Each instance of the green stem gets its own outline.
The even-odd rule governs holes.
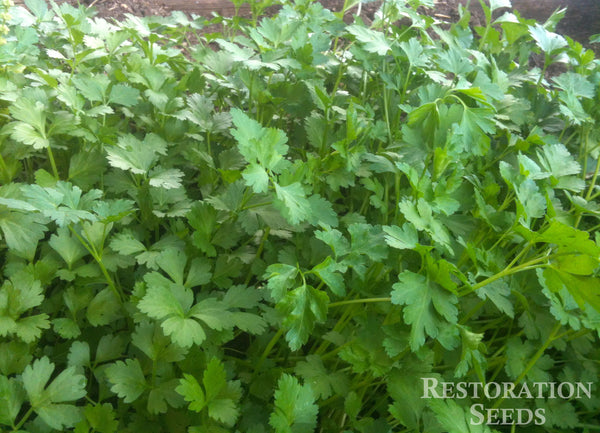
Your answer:
[[[47,146],[47,151],[50,163],[52,168],[53,174],[56,180],[59,180],[59,176],[57,168],[53,154],[51,146]]]
[[[259,259],[261,255],[264,248],[264,245],[269,235],[270,231],[270,227],[267,227],[265,230],[255,256],[255,260]],[[248,285],[253,276],[254,275],[250,272],[249,272],[245,280],[244,285]]]
[[[380,298],[369,298],[355,299],[336,302],[328,304],[328,307],[335,307],[353,304],[366,303],[389,302],[391,302],[391,297],[384,297]]]
[[[581,423],[579,424],[577,424],[576,427],[581,428],[593,430],[599,430],[600,432],[600,425],[585,424]]]
[[[20,429],[28,419],[31,415],[33,412],[33,407],[30,407],[29,409],[21,419],[17,425],[13,427],[13,432],[19,431]]]
[[[464,296],[473,292],[495,281],[508,276],[521,272],[546,266],[546,262],[553,256],[548,255],[531,260],[521,265],[517,266],[513,268],[507,267],[502,271],[470,287],[466,287],[466,290],[463,289],[459,296]]]
[[[537,362],[543,355],[545,351],[555,339],[555,336],[562,326],[560,323],[557,323],[552,330],[550,334],[544,343],[530,360],[525,368],[513,383],[516,385],[520,383],[526,376],[530,370],[534,367]],[[504,401],[504,397],[495,402],[493,406],[494,409],[499,407],[502,403]]]
[[[394,223],[398,223],[399,207],[400,197],[401,193],[400,192],[400,188],[401,176],[399,172],[395,172],[395,181],[394,185],[395,195],[394,218]]]
[[[260,370],[260,368],[276,344],[283,335],[284,331],[281,327],[274,335],[269,342],[265,348],[254,369],[254,375]]]
[[[382,81],[382,87],[384,111],[385,120],[387,129],[388,141],[389,146],[392,142],[392,136],[390,120],[388,102],[388,94],[385,83],[386,82]],[[387,72],[387,63],[385,59],[382,60],[383,64],[382,68],[385,75]]]
[[[594,173],[587,193],[585,197],[586,200],[590,200],[593,191],[596,184],[596,182],[600,169],[600,156],[597,161]]]
[[[105,278],[109,286],[114,293],[121,304],[122,304],[124,300],[124,296],[121,291],[115,284],[103,263],[101,257],[96,250],[93,245],[89,244],[86,240],[82,238],[80,234],[70,225],[68,227],[70,231],[71,231],[84,247],[92,256],[99,266],[103,275]]]
[[[486,301],[487,300],[482,300],[473,307],[459,322],[460,325],[463,325],[465,323],[474,315],[485,305]]]

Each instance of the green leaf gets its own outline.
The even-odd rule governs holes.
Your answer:
[[[532,37],[540,48],[549,55],[550,55],[569,45],[568,44],[567,41],[561,36],[555,33],[551,32],[547,30],[541,24],[537,24],[534,26],[529,26],[529,32]]]
[[[384,226],[383,230],[386,234],[385,239],[386,243],[390,246],[397,249],[414,249],[418,243],[418,234],[414,226],[409,223],[404,223],[402,227],[394,226]]]
[[[307,199],[303,188],[299,181],[286,186],[275,185],[276,194],[279,201],[276,203],[280,204],[280,208],[285,218],[292,224],[297,224],[310,218],[311,204]]]
[[[160,268],[167,273],[176,284],[183,285],[184,279],[184,270],[187,262],[187,258],[184,252],[175,248],[168,248],[160,254],[156,261]]]
[[[97,404],[94,406],[87,404],[84,410],[84,414],[91,427],[96,431],[100,433],[114,433],[117,431],[119,424],[118,420],[116,419],[116,415],[112,406],[109,402],[102,404]]]
[[[69,353],[67,357],[69,366],[78,367],[90,367],[90,348],[88,342],[74,341],[69,349]]]
[[[30,365],[26,367],[22,375],[23,385],[33,409],[48,426],[60,430],[64,427],[72,427],[81,417],[80,413],[76,406],[56,403],[78,400],[86,395],[86,381],[83,375],[75,373],[75,367],[70,367],[64,370],[46,387],[55,367],[46,356],[35,361]]]
[[[315,231],[315,237],[330,246],[336,258],[338,258],[347,254],[350,252],[350,245],[346,238],[344,238],[342,234],[339,230],[333,229],[329,229],[323,230],[319,230]]]
[[[589,233],[563,223],[557,220],[552,220],[548,228],[541,233],[537,233],[533,239],[534,242],[544,242],[549,244],[553,244],[558,246],[562,252],[575,252],[598,258],[600,255],[600,247],[594,241],[589,238]]]
[[[500,8],[510,8],[512,7],[511,2],[510,0],[490,0],[490,10],[493,11]]]
[[[36,17],[36,18],[40,19],[44,18],[48,11],[47,3],[42,0],[25,0],[24,2],[30,12],[31,11]]]
[[[506,344],[506,355],[507,359],[505,365],[505,371],[511,379],[515,379],[521,375],[523,371],[527,371],[526,378],[534,382],[541,382],[550,380],[551,377],[546,370],[552,366],[553,362],[552,358],[546,354],[536,360],[535,364],[528,370],[526,369],[535,353],[536,349],[539,347],[539,343],[535,344],[531,341],[527,340],[523,341],[520,337],[514,336],[509,339]]]
[[[23,342],[13,340],[13,341],[0,343],[0,374],[7,376],[17,373],[21,373],[30,362],[32,358],[29,349],[29,345]]]
[[[142,322],[137,326],[135,331],[131,336],[131,342],[148,356],[152,361],[178,362],[185,358],[186,350],[177,345],[172,343],[171,339],[164,335],[160,327],[155,324],[147,322]]]
[[[399,208],[407,220],[414,225],[415,228],[420,231],[424,231],[429,234],[434,242],[443,245],[450,251],[452,251],[450,245],[451,239],[448,231],[433,214],[433,210],[430,204],[422,198],[418,199],[416,204],[407,199],[403,199],[399,204]]]
[[[541,152],[537,151],[541,163],[545,170],[558,180],[556,187],[567,189],[577,192],[582,191],[585,187],[585,182],[577,176],[581,171],[581,167],[564,145],[560,144],[551,144],[543,147]]]
[[[231,133],[238,142],[238,149],[248,163],[253,164],[257,164],[265,170],[268,170],[274,173],[280,173],[291,164],[284,158],[288,150],[287,141],[287,137],[283,131],[273,128],[265,128],[257,122],[249,117],[241,110],[235,108],[230,111],[235,128]],[[255,172],[253,178],[257,177]]]
[[[411,67],[424,67],[428,66],[429,62],[428,56],[424,54],[423,46],[415,36],[406,42],[401,42],[400,45],[401,48],[406,54]]]
[[[378,262],[387,258],[388,249],[384,240],[384,235],[380,228],[368,224],[360,223],[356,223],[347,227],[351,237],[351,255],[364,255],[374,262]]]
[[[585,76],[572,72],[567,72],[553,78],[554,83],[561,89],[567,93],[575,97],[592,98],[594,97],[594,85],[587,80]]]
[[[468,108],[464,107],[463,116],[460,125],[460,131],[462,134],[463,143],[465,150],[471,151],[476,155],[485,155],[489,149],[490,141],[488,134],[493,134],[495,131],[495,122],[493,118],[493,112],[487,108]]]
[[[175,189],[182,187],[181,179],[186,175],[178,169],[161,169],[160,167],[154,170],[151,170],[149,181],[150,186],[166,189]]]
[[[222,362],[216,358],[212,358],[203,374],[203,380],[204,390],[194,377],[184,373],[184,378],[180,380],[176,392],[183,396],[186,401],[190,402],[189,408],[197,412],[202,411],[206,406],[209,417],[222,423],[228,426],[233,426],[239,415],[237,404],[241,396],[238,382],[227,382],[226,375]]]
[[[146,251],[146,248],[143,243],[136,239],[132,234],[125,232],[121,232],[112,237],[110,244],[111,249],[121,254],[126,255],[131,255]]]
[[[265,169],[259,165],[255,163],[250,163],[247,168],[243,171],[242,176],[246,181],[246,185],[251,187],[257,193],[264,193],[268,191],[269,180],[269,176]]]
[[[57,233],[52,235],[48,243],[65,261],[70,269],[74,263],[88,254],[88,251],[83,246],[79,240],[72,235],[66,227],[62,227],[57,230]]]
[[[456,305],[458,300],[455,295],[432,284],[423,276],[407,270],[398,275],[398,282],[394,284],[391,298],[393,304],[405,305],[403,312],[404,319],[407,324],[411,325],[410,344],[412,350],[416,351],[425,344],[426,335],[436,339],[448,325],[457,323],[458,312]]]
[[[211,328],[216,330],[231,329],[233,326],[231,313],[227,311],[226,306],[215,298],[206,298],[199,302],[189,311],[188,315],[203,321],[205,323]]]
[[[9,378],[0,374],[0,424],[14,427],[16,418],[18,415],[25,398],[25,393],[20,383],[14,378]]]
[[[177,379],[171,379],[154,386],[150,391],[148,395],[148,399],[146,407],[149,414],[153,415],[160,414],[166,414],[169,410],[169,406],[175,407],[179,407],[182,403],[179,395],[175,392],[176,384],[178,383]]]
[[[297,364],[295,368],[295,372],[304,379],[305,383],[310,386],[314,394],[315,398],[325,400],[335,393],[341,395],[346,395],[348,391],[348,379],[342,371],[329,371],[324,365],[319,355],[310,355],[306,357],[306,361],[302,361]]]
[[[266,270],[263,276],[264,279],[268,279],[267,286],[271,292],[272,296],[275,300],[277,302],[284,298],[288,290],[293,287],[298,271],[296,267],[290,265],[278,263],[270,265]]]
[[[577,275],[563,271],[554,267],[550,267],[543,270],[543,285],[555,293],[562,287],[566,288],[576,302],[580,309],[585,310],[589,306],[600,313],[600,278]]]
[[[33,279],[32,275],[25,272],[20,272],[4,282],[0,290],[0,336],[4,336],[13,334],[25,342],[30,343],[40,338],[43,329],[47,329],[51,326],[48,320],[48,315],[44,313],[22,317],[24,313],[41,304],[44,300],[43,289],[39,281]]]
[[[362,407],[362,403],[361,399],[355,391],[350,391],[345,398],[344,405],[344,409],[348,415],[352,420],[356,420],[360,411]]]
[[[24,144],[33,146],[34,149],[40,149],[47,148],[50,144],[46,130],[46,105],[41,101],[35,101],[26,97],[21,97],[11,105],[9,109],[13,117],[19,121],[8,124],[11,126],[11,137],[15,140]]]
[[[0,226],[6,243],[9,248],[20,256],[28,260],[33,260],[38,245],[38,241],[43,238],[47,229],[37,216],[32,214],[30,215],[19,212],[11,212],[0,208]]]
[[[333,209],[332,204],[327,200],[318,194],[313,194],[308,199],[310,210],[308,220],[313,226],[321,226],[326,225],[332,227],[338,227],[338,218],[336,213]]]
[[[489,299],[501,311],[513,319],[514,316],[514,310],[513,303],[508,297],[511,293],[510,286],[503,280],[497,280],[478,289],[476,295],[482,299]]]
[[[285,312],[286,316],[284,320],[284,325],[289,328],[285,336],[292,350],[298,350],[306,343],[316,323],[323,323],[327,317],[327,307],[329,299],[326,293],[307,285],[303,285],[288,293],[282,301],[276,305]]]
[[[204,285],[210,282],[212,276],[210,263],[205,259],[198,258],[194,258],[191,263],[188,272],[184,285],[186,288],[191,288]]]
[[[390,44],[383,33],[375,31],[365,27],[357,25],[352,25],[345,28],[349,33],[355,36],[357,40],[364,44],[364,47],[366,51],[377,54],[381,56],[386,55],[391,48]]]
[[[336,263],[329,255],[324,261],[312,268],[311,272],[315,272],[324,283],[331,289],[333,293],[339,296],[344,296],[346,293],[345,285],[343,275],[347,268],[346,266]]]
[[[174,343],[184,348],[188,348],[195,344],[200,345],[206,338],[205,331],[199,323],[193,319],[175,316],[171,316],[162,322],[161,326],[166,336],[170,336]]]
[[[203,384],[206,391],[206,396],[207,400],[211,400],[217,397],[222,390],[226,385],[226,374],[223,365],[220,360],[216,358],[212,358],[210,362],[208,363],[203,375]]]
[[[102,326],[113,322],[124,316],[123,313],[121,303],[118,297],[112,288],[106,287],[95,295],[87,307],[86,316],[92,326]]]
[[[126,359],[125,362],[119,361],[108,366],[105,370],[106,377],[111,384],[111,391],[118,395],[126,403],[131,403],[138,399],[147,387],[145,376],[137,359]]]
[[[159,155],[166,155],[167,144],[164,140],[152,133],[145,136],[143,141],[130,134],[120,137],[116,145],[109,147],[105,147],[109,164],[114,167],[130,171],[136,174],[146,174],[158,159]]]
[[[269,418],[269,424],[275,429],[275,433],[311,433],[315,430],[317,423],[318,406],[314,402],[314,398],[312,390],[309,385],[301,385],[296,378],[288,374],[285,374],[279,379],[275,393],[275,407]]]
[[[72,81],[75,86],[88,101],[95,102],[104,102],[106,92],[110,83],[109,79],[106,75],[86,76],[79,74],[72,78]]]
[[[200,385],[194,376],[184,373],[184,378],[180,379],[180,383],[176,389],[177,392],[184,397],[185,401],[190,403],[188,407],[191,411],[199,412],[203,410],[206,403],[204,393]]]
[[[434,412],[437,420],[442,426],[444,430],[449,433],[493,433],[487,424],[483,423],[477,424],[479,420],[475,419],[467,409],[457,404],[454,400],[448,399],[432,399],[427,402]]]
[[[192,206],[191,211],[186,215],[190,224],[195,230],[192,238],[195,246],[205,253],[210,257],[214,257],[216,254],[216,250],[211,241],[217,222],[216,210],[208,203],[198,202]]]
[[[515,191],[521,208],[521,212],[525,220],[525,224],[528,228],[532,218],[540,218],[544,216],[546,211],[546,198],[539,192],[539,188],[534,181],[530,179],[526,179],[520,184],[515,186]]]
[[[127,85],[117,84],[113,85],[109,94],[108,102],[130,107],[137,105],[140,93],[138,89],[133,88]]]
[[[184,317],[189,310],[193,302],[193,295],[192,291],[178,284],[173,284],[157,273],[150,273],[144,277],[149,286],[144,297],[138,304],[139,309],[150,317],[158,320],[172,316]]]
[[[0,203],[17,210],[23,210],[28,212],[37,211],[46,217],[50,218],[62,227],[72,223],[77,223],[83,220],[90,221],[95,221],[96,217],[89,211],[96,202],[103,195],[102,191],[94,189],[89,191],[84,194],[80,188],[67,182],[58,181],[54,187],[50,187],[44,188],[37,185],[25,185],[21,187],[21,191],[25,200],[21,200],[0,198]]]

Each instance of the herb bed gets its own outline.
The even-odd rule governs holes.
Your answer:
[[[8,432],[307,432],[585,432],[597,430],[600,297],[598,228],[599,206],[598,60],[579,44],[552,32],[561,15],[557,12],[543,25],[509,14],[492,20],[492,12],[509,1],[497,0],[484,8],[487,25],[470,29],[468,12],[447,29],[415,9],[431,1],[386,1],[372,25],[343,23],[342,16],[308,0],[285,2],[277,16],[256,21],[239,18],[191,19],[178,12],[167,18],[130,18],[117,24],[93,18],[86,9],[31,0],[11,9],[5,0],[0,55],[0,273],[0,426]],[[540,383],[574,384],[579,394],[568,394],[569,386],[545,387],[544,399],[521,391]],[[454,395],[454,383],[479,383],[485,396]],[[543,423],[514,424],[513,413],[543,413]],[[543,68],[528,68],[531,53],[543,54]],[[504,395],[489,395],[485,384],[504,384]],[[223,33],[202,34],[203,27],[224,22]],[[545,70],[559,62],[566,71],[550,79]],[[480,423],[473,407],[493,417]]]

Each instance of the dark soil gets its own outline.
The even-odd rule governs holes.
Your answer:
[[[131,14],[139,16],[163,16],[168,15],[175,10],[206,17],[211,17],[213,12],[226,16],[232,16],[235,12],[233,4],[228,0],[79,0],[85,7],[93,7],[97,12],[98,16],[120,20]],[[535,19],[542,22],[548,18],[555,9],[567,7],[567,12],[564,20],[559,24],[557,31],[583,43],[587,43],[590,36],[600,32],[600,1],[596,0],[512,0],[513,6],[525,17]],[[481,25],[484,21],[483,14],[478,0],[436,0],[434,10],[425,11],[440,20],[452,22],[458,19],[458,10],[459,4],[471,4],[472,24]],[[372,20],[374,13],[378,8],[381,1],[363,4],[360,15],[368,22]],[[318,0],[326,7],[337,12],[342,8],[344,0]],[[243,15],[250,16],[250,9],[246,6],[239,12]],[[57,0],[58,3],[66,1],[76,6],[78,0]],[[356,13],[356,8],[349,12]],[[16,0],[20,4],[23,0]]]

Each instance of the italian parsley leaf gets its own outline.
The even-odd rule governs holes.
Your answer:
[[[26,367],[22,374],[23,386],[33,409],[46,424],[52,428],[60,430],[64,427],[72,427],[80,418],[80,411],[76,406],[63,403],[80,399],[86,395],[86,380],[83,375],[75,373],[75,367],[70,367],[64,370],[48,384],[55,367],[47,357],[42,357]]]
[[[301,385],[296,378],[288,374],[285,374],[279,379],[275,393],[275,407],[269,419],[269,424],[274,428],[276,433],[312,433],[317,425],[318,406],[314,402],[314,398],[312,390],[309,385]]]

